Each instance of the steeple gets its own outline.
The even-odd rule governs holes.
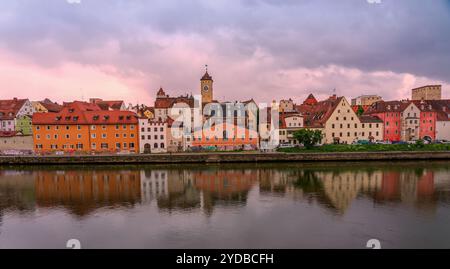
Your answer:
[[[157,93],[157,98],[162,98],[166,97],[166,95],[162,87],[160,87],[159,91]]]
[[[207,80],[211,80],[212,82],[212,77],[209,75],[208,70],[208,65],[205,65],[205,73],[201,79],[201,81]]]

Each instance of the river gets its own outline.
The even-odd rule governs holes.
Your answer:
[[[369,239],[378,239],[383,248],[450,248],[450,161],[434,161],[430,162],[361,162],[282,164],[247,164],[164,166],[60,166],[0,167],[0,248],[65,248],[68,239],[80,240],[82,248],[248,248],[365,248]]]

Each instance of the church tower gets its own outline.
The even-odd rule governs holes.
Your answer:
[[[208,74],[208,67],[206,64],[206,71],[202,78],[201,79],[201,88],[202,102],[205,103],[211,103],[213,100],[213,81],[212,77]]]

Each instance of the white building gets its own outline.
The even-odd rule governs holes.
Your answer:
[[[0,131],[5,131],[9,132],[16,131],[17,119],[25,115],[33,116],[34,110],[31,102],[27,99],[19,99],[15,98],[11,100],[0,100]]]
[[[288,144],[293,146],[298,145],[299,145],[298,141],[294,138],[294,133],[304,127],[304,120],[302,115],[298,113],[280,113],[280,118],[281,122],[280,129],[280,134],[279,138],[280,140],[280,144]]]
[[[139,118],[139,125],[140,153],[163,153],[167,152],[167,122],[157,121],[153,121],[149,119],[145,118]]]

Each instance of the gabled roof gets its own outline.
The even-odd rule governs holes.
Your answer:
[[[402,112],[413,102],[408,100],[403,100],[405,101],[380,101],[375,103],[368,107],[364,114],[367,115],[380,113],[393,112]]]
[[[45,100],[38,102],[49,112],[58,112],[62,110],[63,106],[60,105],[55,102],[55,103],[50,100],[51,99],[46,98]]]
[[[333,96],[323,101],[318,102],[317,104],[312,106],[308,106],[309,108],[303,111],[298,111],[303,114],[305,120],[304,121],[305,126],[309,127],[322,128],[331,116],[337,107],[344,98],[344,97],[338,97]]]
[[[11,100],[0,100],[0,119],[3,120],[10,120],[15,118],[17,114],[27,101],[27,99],[19,99],[15,98]]]
[[[376,116],[367,115],[363,115],[359,117],[359,119],[361,122],[362,123],[383,123],[383,122],[380,118]]]

